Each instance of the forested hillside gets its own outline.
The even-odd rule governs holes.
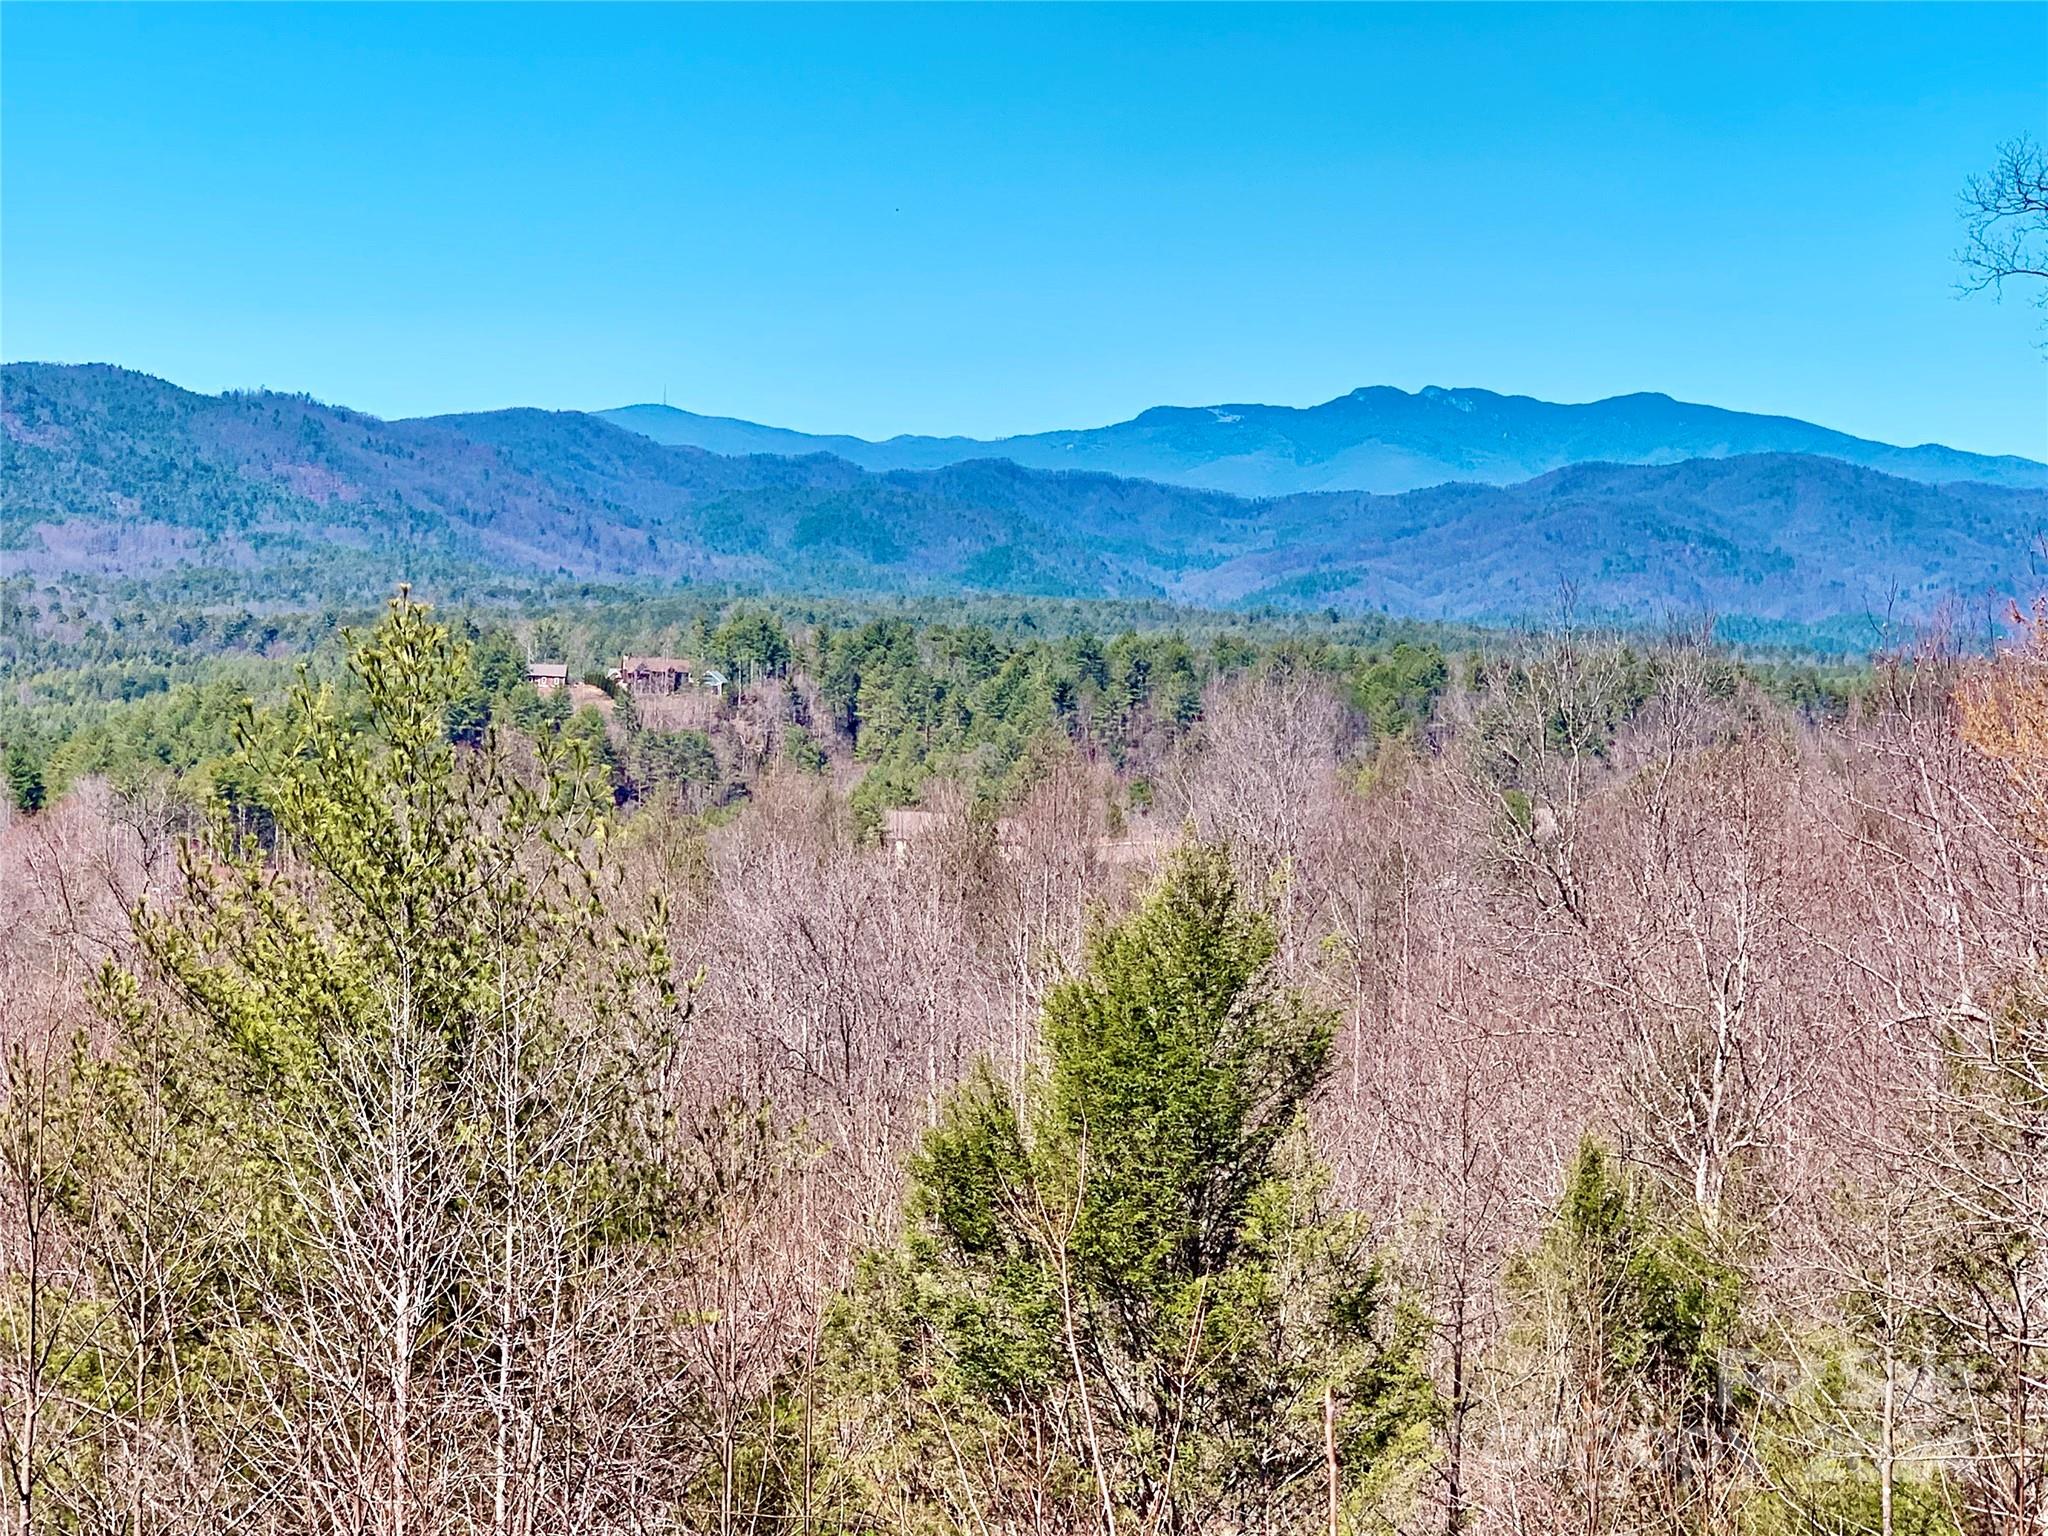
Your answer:
[[[868,832],[883,808],[913,803],[936,774],[993,808],[1030,777],[1044,741],[1064,736],[1119,767],[1143,796],[1167,749],[1194,727],[1209,687],[1282,660],[1325,679],[1380,736],[1414,735],[1457,675],[1476,676],[1514,640],[1498,631],[1384,619],[1258,618],[1162,605],[1006,598],[862,601],[809,598],[734,601],[700,592],[664,597],[590,591],[524,604],[482,603],[449,615],[471,650],[456,721],[471,736],[496,723],[527,732],[568,729],[587,740],[624,803],[680,791],[697,809],[740,803],[777,764],[860,776],[851,801]],[[374,617],[364,608],[307,613],[135,605],[100,614],[15,583],[0,585],[0,659],[12,686],[0,702],[0,746],[11,771],[49,800],[88,777],[103,777],[125,793],[168,791],[196,804],[231,767],[234,727],[247,703],[274,704],[301,667],[324,679],[340,672],[344,634]],[[1869,682],[1867,662],[1757,650],[1721,659],[1723,672],[1797,709],[1840,710]],[[606,674],[631,652],[691,656],[734,679],[732,693],[676,719],[681,700],[642,706]],[[559,658],[575,685],[542,697],[525,674],[527,658]],[[1631,692],[1652,689],[1659,665],[1654,641],[1630,651]]]
[[[198,396],[120,369],[10,365],[5,373],[3,539],[9,566],[43,583],[316,606],[405,580],[442,597],[476,597],[594,579],[658,588],[723,582],[770,590],[1153,597],[1195,603],[1513,622],[1552,613],[1567,586],[1583,612],[1642,623],[1705,613],[1864,642],[1953,601],[1978,618],[2018,591],[2048,511],[2048,492],[1963,483],[1927,485],[1808,455],[1769,454],[1651,466],[1581,465],[1514,486],[1447,485],[1397,496],[1318,494],[1255,500],[1143,481],[979,461],[926,471],[870,473],[837,458],[726,457],[657,443],[589,416],[528,410],[392,423],[285,395]]]
[[[922,615],[762,604],[439,614],[404,599],[357,618],[30,620],[42,667],[11,701],[0,866],[6,1091],[0,1106],[0,1487],[28,1531],[732,1533],[1511,1532],[2021,1536],[2048,1498],[2043,1204],[2048,613],[1996,659],[1925,646],[1843,675],[1728,656],[1703,643],[1201,619],[1104,635],[1112,611],[1049,604]],[[635,696],[595,670],[623,634],[722,665],[732,686],[711,698]],[[537,693],[531,655],[561,656],[596,680]]]

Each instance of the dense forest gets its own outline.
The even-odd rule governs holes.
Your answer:
[[[2048,607],[1994,656],[1931,636],[1899,652],[1841,665],[1570,627],[1535,633],[1038,600],[844,602],[623,595],[313,614],[68,602],[19,582],[1,592],[5,1098],[0,1111],[0,1484],[14,1525],[39,1532],[1411,1532],[2039,1534],[2048,1502],[2048,672]],[[723,692],[647,698],[607,674],[631,651],[716,665]],[[565,662],[569,684],[539,691],[536,659]]]

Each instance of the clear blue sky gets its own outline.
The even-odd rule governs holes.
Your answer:
[[[815,430],[997,433],[1116,420],[1154,402],[1317,401],[1366,383],[1472,385],[1574,401],[1638,389],[1801,416],[1879,438],[2048,455],[2048,371],[2032,306],[1954,298],[1955,192],[2016,131],[2048,137],[2048,5],[1983,7],[919,8],[8,6],[0,17],[0,348],[7,357],[118,361],[202,390],[263,384],[394,415],[524,404],[588,408],[651,399]]]

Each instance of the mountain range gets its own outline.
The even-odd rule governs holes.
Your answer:
[[[1809,452],[1730,453],[1655,464],[1574,463],[1507,485],[1450,483],[1393,494],[1322,490],[1266,497],[986,457],[924,469],[869,470],[842,456],[721,453],[661,443],[601,415],[521,409],[397,422],[274,392],[207,396],[116,367],[11,364],[0,372],[0,557],[8,571],[48,583],[134,581],[227,600],[296,603],[357,599],[402,578],[451,596],[567,579],[664,585],[715,580],[785,590],[1155,596],[1212,605],[1384,610],[1418,616],[1505,621],[1545,613],[1568,584],[1585,611],[1644,620],[1705,611],[1794,626],[1926,613],[1946,598],[2017,593],[2033,581],[2032,549],[2048,521],[2048,489],[1963,479],[1935,483]],[[1997,474],[2023,479],[2027,461],[1991,460]]]
[[[844,436],[820,436],[645,403],[596,413],[661,442],[729,454],[830,454],[871,470],[930,469],[981,458],[1002,458],[1031,468],[1088,470],[1260,497],[1327,489],[1395,493],[1453,482],[1507,485],[1590,461],[1646,466],[1763,453],[1816,454],[1911,480],[2048,487],[2048,465],[2017,457],[1976,455],[1933,444],[1907,448],[1878,443],[1788,417],[1749,414],[1642,393],[1581,404],[1559,404],[1478,389],[1429,387],[1413,393],[1385,386],[1364,388],[1308,409],[1251,404],[1153,408],[1114,426],[986,439],[898,436],[879,442]]]

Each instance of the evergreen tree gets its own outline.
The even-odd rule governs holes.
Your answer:
[[[1098,690],[1108,686],[1109,672],[1102,643],[1094,634],[1085,632],[1071,638],[1065,645],[1066,656],[1074,672],[1083,683]]]
[[[497,1510],[498,1529],[547,1527],[555,1491],[535,1470],[575,1433],[575,1401],[617,1371],[629,1277],[688,1229],[700,1191],[660,1079],[677,1050],[685,1002],[672,980],[661,911],[626,913],[604,857],[612,796],[575,735],[537,740],[534,766],[448,741],[447,708],[469,671],[463,649],[417,605],[401,600],[372,634],[352,638],[347,692],[301,683],[282,712],[250,722],[238,757],[267,814],[267,847],[224,826],[187,852],[183,901],[137,914],[138,967],[103,978],[114,1052],[80,1066],[79,1106],[100,1152],[93,1182],[77,1198],[134,1243],[108,1248],[106,1290],[140,1308],[104,1333],[130,1342],[107,1386],[146,1420],[175,1381],[206,1373],[208,1453],[256,1509],[295,1468],[301,1436],[332,1458],[335,1504],[309,1506],[306,1518],[325,1527],[400,1531],[455,1501]],[[133,1266],[153,1266],[146,1288],[120,1283]]]
[[[1725,1355],[1737,1339],[1742,1276],[1717,1257],[1696,1224],[1668,1214],[1642,1182],[1629,1178],[1603,1144],[1590,1136],[1580,1146],[1555,1217],[1534,1254],[1516,1266],[1510,1281],[1521,1291],[1525,1339],[1541,1360],[1528,1376],[1558,1408],[1558,1441],[1550,1469],[1560,1495],[1584,1514],[1586,1532],[1641,1528],[1645,1511],[1656,1511],[1660,1530],[1712,1530],[1723,1501],[1716,1474],[1747,1390],[1724,1374]]]
[[[1368,720],[1376,736],[1386,738],[1413,734],[1428,718],[1436,702],[1449,685],[1449,666],[1439,647],[1414,646],[1404,641],[1396,643],[1387,654],[1361,657],[1349,677],[1350,700]]]
[[[784,759],[799,771],[806,774],[822,774],[827,769],[827,760],[823,750],[812,733],[802,725],[792,725],[785,730],[781,739],[781,749]]]
[[[741,610],[730,616],[713,635],[706,654],[729,671],[735,679],[751,683],[763,678],[782,675],[789,669],[793,650],[781,626],[768,614],[752,610]]]
[[[41,765],[27,747],[18,742],[9,745],[5,754],[5,770],[9,793],[14,806],[18,811],[31,812],[40,810],[45,798],[45,781]]]
[[[903,1246],[869,1258],[834,1327],[851,1380],[884,1395],[900,1382],[902,1420],[880,1467],[857,1468],[870,1492],[886,1486],[945,1509],[967,1464],[940,1449],[963,1433],[981,1436],[985,1458],[1022,1457],[977,1499],[1017,1498],[1028,1485],[1111,1531],[1130,1521],[1150,1530],[1327,1528],[1332,1502],[1351,1510],[1412,1461],[1434,1407],[1421,1369],[1419,1332],[1355,1220],[1324,1209],[1324,1179],[1307,1148],[1302,1108],[1327,1068],[1333,1020],[1274,981],[1272,924],[1242,901],[1224,854],[1199,845],[1183,850],[1138,911],[1092,940],[1086,973],[1054,989],[1043,1008],[1044,1062],[1018,1097],[985,1070],[956,1098],[915,1159]]]

